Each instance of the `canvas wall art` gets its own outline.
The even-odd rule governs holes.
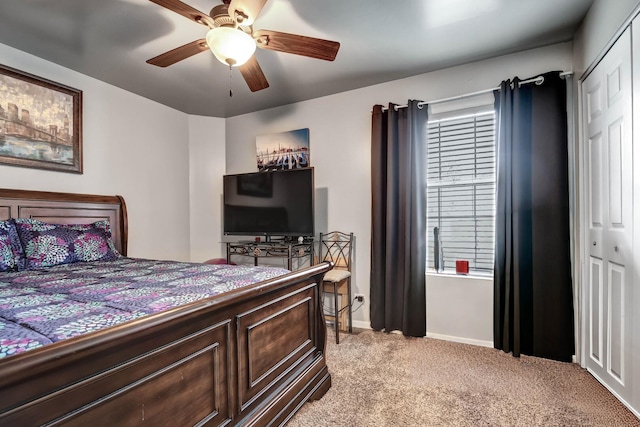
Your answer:
[[[256,137],[256,143],[257,163],[258,171],[270,171],[290,169],[310,167],[309,133],[309,128],[304,128],[285,132],[263,135]]]
[[[78,90],[7,67],[0,65],[0,163],[11,165],[77,173],[82,173],[82,141],[81,136],[82,92]]]

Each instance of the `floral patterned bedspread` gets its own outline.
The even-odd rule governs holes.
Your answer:
[[[270,267],[215,265],[127,258],[123,257],[115,261],[65,264],[41,269],[0,273],[0,358],[5,357],[61,340],[108,327],[147,315],[288,273],[286,269]]]

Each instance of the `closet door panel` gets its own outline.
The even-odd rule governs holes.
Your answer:
[[[619,41],[624,49],[610,51],[615,56],[606,64],[606,91],[607,103],[604,118],[607,128],[606,136],[607,140],[606,154],[602,159],[607,161],[606,167],[607,175],[605,180],[608,184],[607,212],[608,216],[607,231],[607,236],[604,247],[607,259],[623,266],[630,265],[633,244],[632,235],[632,181],[633,177],[632,146],[632,100],[630,35],[626,33]]]
[[[631,365],[631,341],[632,281],[629,272],[633,265],[633,205],[632,118],[631,33],[628,29],[582,83],[585,147],[585,222],[585,249],[589,265],[584,277],[588,280],[585,296],[587,301],[585,339],[588,346],[585,364],[588,370],[625,402],[629,402],[632,396]]]
[[[607,320],[608,330],[607,334],[608,338],[607,347],[607,372],[610,377],[624,387],[627,376],[625,374],[625,351],[627,347],[625,337],[625,317],[626,313],[625,302],[625,269],[610,261],[608,275],[608,306],[607,310],[609,317]]]
[[[588,294],[589,306],[588,312],[589,322],[589,335],[588,339],[589,345],[589,356],[592,364],[603,367],[603,360],[602,356],[604,347],[603,342],[603,315],[604,311],[603,306],[603,283],[602,260],[591,256],[590,261],[589,290]]]
[[[603,146],[603,112],[601,106],[603,96],[600,81],[594,78],[586,80],[583,86],[586,90],[587,108],[587,139],[587,179],[588,239],[590,243],[590,255],[597,258],[602,259],[602,252],[603,248],[602,241],[605,224],[605,200],[607,196],[606,182],[604,174],[605,168],[603,163],[606,150]]]

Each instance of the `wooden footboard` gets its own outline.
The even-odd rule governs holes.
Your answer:
[[[330,268],[330,264],[323,264],[295,273],[98,332],[11,357],[0,363],[0,425],[128,426],[133,425],[278,425],[284,423],[307,400],[321,396],[330,386],[330,377],[325,362],[326,327],[323,320],[319,286],[323,274]]]
[[[99,331],[30,351],[0,360],[0,425],[15,426],[99,426],[280,425],[286,423],[305,401],[319,398],[329,389],[331,381],[325,361],[326,327],[323,316],[320,285],[324,274],[332,265],[324,263],[306,269]],[[120,196],[99,196],[0,189],[0,219],[15,217],[33,217],[51,222],[70,223],[91,222],[106,218],[111,222],[115,246],[126,255],[127,233],[126,206]]]

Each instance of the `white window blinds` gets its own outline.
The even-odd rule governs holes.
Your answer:
[[[456,260],[468,260],[470,274],[477,273],[485,274],[493,272],[494,250],[495,182],[495,144],[494,121],[495,115],[492,111],[481,113],[429,121],[428,132],[427,201],[428,268],[434,268],[434,228],[438,226],[440,239],[441,270],[454,270]]]

